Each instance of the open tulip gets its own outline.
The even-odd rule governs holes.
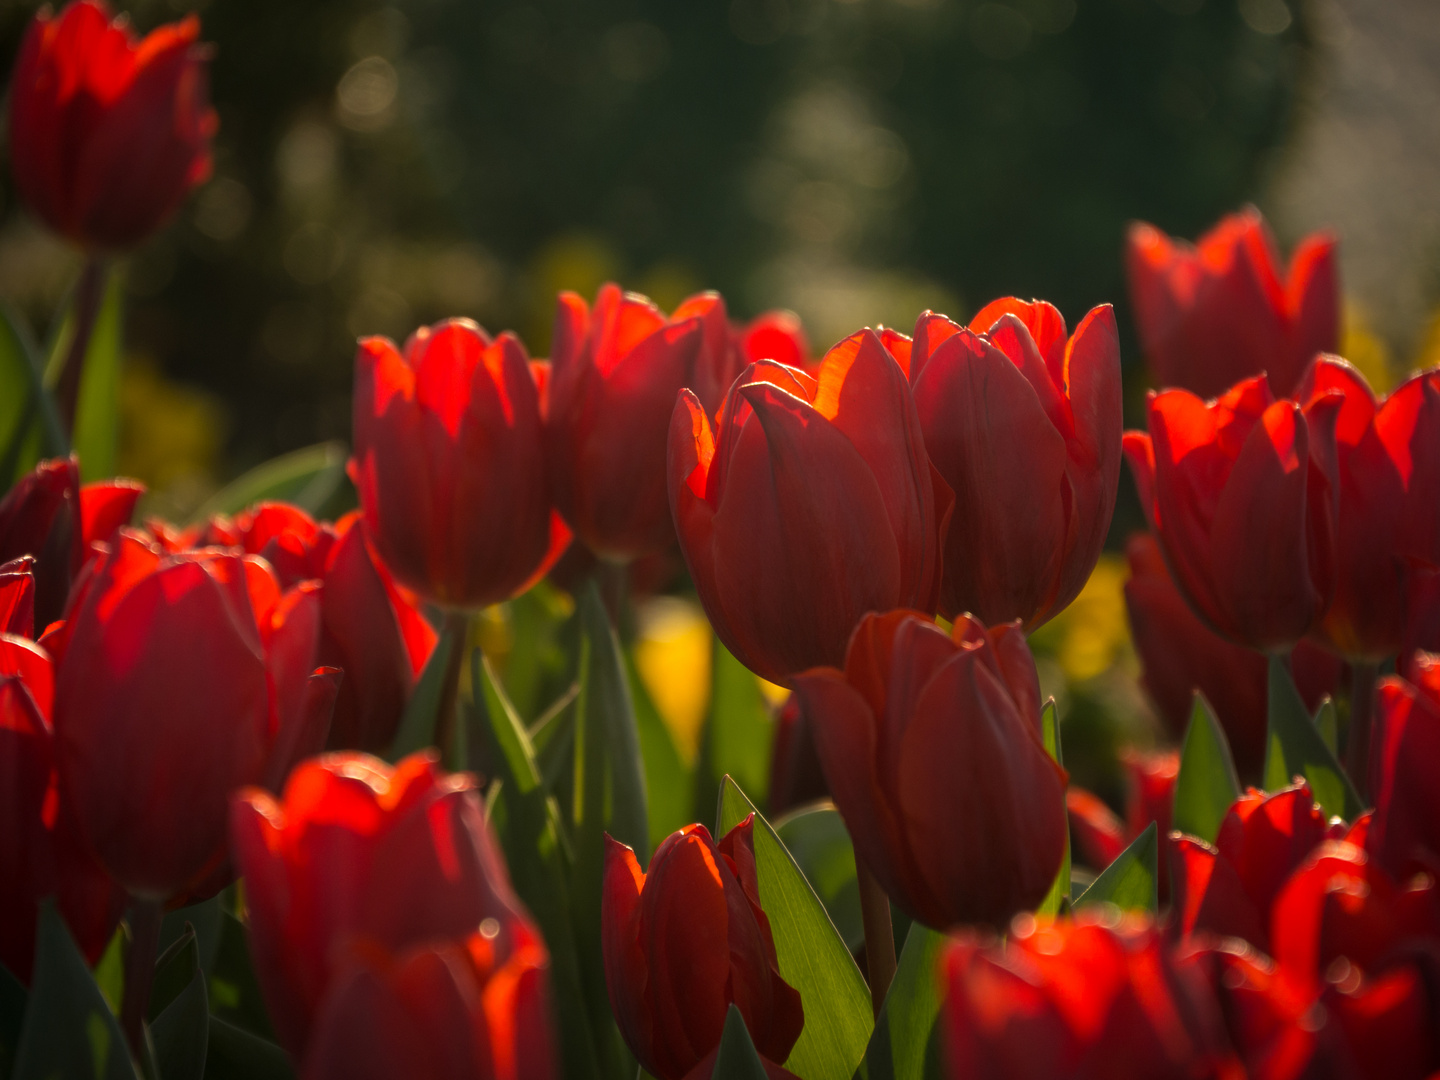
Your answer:
[[[795,691],[811,728],[831,793],[852,837],[855,850],[894,902],[919,921],[939,930],[970,921],[1004,926],[1012,916],[1041,902],[1058,873],[1066,841],[1065,774],[1043,747],[1037,670],[1017,622],[989,629],[967,615],[956,620],[951,636],[915,612],[897,611],[863,618],[850,641],[844,671],[822,667],[796,677]]]
[[[607,836],[601,916],[605,973],[610,1002],[623,1037],[643,1068],[659,1080],[681,1080],[718,1047],[730,1004],[737,1006],[758,1052],[771,1063],[783,1063],[801,1034],[804,1017],[799,993],[780,977],[769,920],[760,905],[752,834],[753,815],[735,827],[716,845],[703,825],[690,825],[668,837],[656,850],[645,873],[631,849]]]
[[[909,373],[926,448],[931,460],[956,496],[946,545],[939,611],[950,618],[967,611],[991,625],[1019,618],[1031,630],[1064,609],[1083,588],[1100,554],[1114,509],[1121,462],[1121,388],[1119,348],[1113,312],[1107,304],[1091,311],[1068,339],[1064,319],[1051,304],[1007,298],[986,305],[967,328],[927,311],[918,318],[910,352]]]
[[[415,754],[393,767],[363,754],[333,752],[297,767],[278,801],[265,791],[247,788],[232,800],[231,829],[237,862],[245,878],[253,965],[280,1040],[310,1078],[374,1075],[474,1076],[542,1080],[552,1075],[548,997],[548,953],[512,891],[504,861],[487,823],[473,776],[442,773],[430,753]]]
[[[677,393],[684,387],[693,388],[707,409],[714,409],[733,378],[730,333],[724,302],[717,293],[702,293],[688,299],[669,318],[646,297],[623,292],[613,282],[602,287],[591,310],[580,296],[569,292],[559,294],[547,406],[547,446],[558,508],[581,540],[599,556],[624,561],[670,547],[674,534],[665,487],[666,439]]]
[[[22,198],[53,230],[88,249],[123,251],[138,245],[174,214],[190,190],[210,176],[210,142],[219,124],[207,96],[207,48],[198,42],[199,20],[194,16],[159,28],[137,43],[124,17],[112,20],[105,5],[95,0],[77,0],[56,16],[43,7],[27,29],[10,87],[9,148],[17,188]]]
[[[1321,621],[1335,589],[1334,529],[1329,506],[1333,493],[1326,469],[1335,457],[1334,422],[1341,398],[1332,394],[1303,411],[1295,401],[1274,399],[1263,377],[1239,383],[1209,403],[1182,389],[1150,395],[1147,407],[1149,433],[1127,431],[1123,442],[1145,511],[1175,582],[1196,612],[1214,630],[1231,641],[1265,652],[1287,651]]]
[[[1273,241],[1258,211],[1252,207],[1223,219],[1194,246],[1173,239],[1149,224],[1134,223],[1127,237],[1126,268],[1139,338],[1157,386],[1187,389],[1205,398],[1217,395],[1236,382],[1266,373],[1275,396],[1290,397],[1307,364],[1317,352],[1333,352],[1338,345],[1340,306],[1335,237],[1325,232],[1307,237],[1294,252],[1286,280],[1281,279]]]
[[[775,683],[814,665],[841,665],[851,630],[866,612],[904,607],[935,611],[941,574],[941,548],[952,495],[925,455],[923,435],[904,371],[873,331],[864,329],[839,343],[823,359],[817,377],[766,360],[751,365],[735,382],[714,424],[699,398],[688,390],[681,394],[671,422],[668,473],[671,505],[683,552],[707,614],[721,641],[752,671]]]
[[[401,353],[387,337],[362,338],[356,358],[354,406],[355,456],[350,464],[368,531],[381,557],[399,582],[432,602],[455,608],[478,608],[507,599],[538,578],[563,551],[569,534],[552,510],[543,456],[539,391],[523,345],[509,332],[493,340],[473,321],[454,319],[415,331]]]
[[[1440,656],[1421,652],[1408,665],[1409,680],[1395,675],[1382,680],[1377,690],[1370,786],[1375,798],[1375,812],[1366,840],[1367,851],[1388,871],[1399,879],[1422,869],[1440,877],[1440,783],[1436,783],[1440,765]]]
[[[226,824],[229,792],[245,784],[278,785],[297,758],[324,745],[339,671],[315,667],[320,615],[313,582],[284,591],[270,566],[260,559],[210,550],[166,555],[139,533],[126,529],[75,589],[62,633],[45,638],[58,654],[55,721],[59,791],[73,805],[81,832],[106,868],[134,895],[145,900],[201,899],[193,890],[223,886],[227,859]]]

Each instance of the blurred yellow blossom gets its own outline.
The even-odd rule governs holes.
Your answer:
[[[1080,594],[1063,612],[1032,635],[1031,642],[1036,652],[1053,656],[1070,682],[1083,682],[1101,674],[1129,656],[1130,644],[1123,589],[1127,574],[1125,562],[1121,556],[1103,554]]]
[[[635,661],[640,677],[671,734],[682,759],[688,765],[695,763],[711,691],[712,641],[711,629],[700,606],[692,601],[673,597],[658,597],[645,602],[638,612],[640,632],[634,648]]]

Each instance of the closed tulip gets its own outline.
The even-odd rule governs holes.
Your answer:
[[[919,420],[903,369],[872,330],[864,330],[835,345],[822,361],[817,377],[766,360],[751,365],[736,381],[714,422],[696,394],[682,392],[671,422],[668,470],[671,505],[683,552],[705,610],[721,641],[752,671],[775,683],[814,665],[842,665],[850,632],[866,612],[904,607],[935,611],[941,574],[941,547],[951,502],[951,492],[927,459]]]
[[[84,248],[121,252],[135,247],[171,218],[191,189],[208,178],[211,167],[210,143],[219,123],[208,99],[208,49],[198,41],[199,21],[195,16],[159,28],[138,42],[123,17],[112,20],[105,5],[94,0],[70,3],[57,17],[42,7],[25,34],[10,86],[9,149],[17,188],[22,198],[49,227]]]
[[[1440,396],[1440,371],[1415,375],[1379,402],[1361,373],[1339,357],[1321,355],[1307,368],[1295,396],[1308,409],[1328,409],[1337,393],[1342,400],[1335,428],[1335,497],[1331,503],[1335,536],[1336,588],[1335,598],[1316,633],[1329,648],[1352,659],[1379,662],[1399,652],[1405,628],[1411,563],[1440,564]]]
[[[1440,767],[1440,656],[1420,652],[1407,665],[1408,680],[1397,675],[1383,679],[1377,690],[1370,786],[1375,798],[1375,811],[1365,845],[1372,858],[1398,879],[1423,869],[1440,878],[1440,786],[1435,775]]]
[[[718,1047],[730,1004],[737,1006],[758,1052],[768,1061],[783,1064],[800,1035],[805,1020],[799,995],[779,974],[770,923],[760,904],[752,836],[753,816],[733,828],[717,845],[703,825],[691,825],[671,835],[656,849],[647,871],[642,871],[632,849],[607,837],[601,916],[604,965],[610,1003],[624,1039],[644,1069],[659,1080],[681,1080]]]
[[[1207,403],[1185,390],[1151,393],[1147,407],[1149,433],[1126,432],[1124,446],[1149,521],[1177,586],[1207,625],[1231,641],[1265,652],[1288,651],[1323,619],[1335,591],[1334,529],[1329,508],[1333,493],[1326,469],[1335,457],[1334,422],[1341,398],[1335,394],[1303,411],[1294,401],[1274,399],[1264,378],[1252,378]]]
[[[522,343],[508,332],[493,340],[473,321],[454,319],[415,331],[401,353],[387,337],[362,338],[356,358],[354,406],[354,457],[350,465],[367,528],[382,559],[400,583],[432,602],[454,608],[477,608],[508,599],[543,574],[568,542],[568,532],[552,511],[543,455],[539,390]]]
[[[1034,907],[1044,898],[1059,870],[1066,837],[1065,774],[1043,747],[1037,670],[1018,623],[989,629],[966,615],[956,620],[952,635],[913,612],[865,616],[850,641],[844,670],[815,669],[796,678],[796,692],[809,723],[832,795],[849,831],[856,851],[894,902],[916,919],[938,930],[974,921],[1003,927],[1014,914]]]
[[[559,294],[547,407],[547,443],[558,508],[580,539],[599,556],[622,562],[670,547],[674,534],[665,487],[667,434],[678,391],[693,388],[707,409],[715,409],[736,372],[731,360],[730,331],[723,300],[714,292],[690,297],[669,318],[644,296],[624,293],[613,282],[600,289],[593,310],[575,293]]]
[[[546,948],[516,898],[472,776],[442,773],[432,754],[418,753],[393,766],[362,754],[333,752],[297,767],[279,800],[259,789],[245,789],[232,800],[231,829],[237,862],[246,882],[251,956],[277,1035],[306,1077],[436,1076],[544,1080],[553,1075]]]
[[[967,328],[927,311],[917,321],[908,369],[929,457],[956,496],[945,551],[939,610],[949,618],[968,611],[990,625],[1019,619],[1032,630],[1066,607],[1084,586],[1100,554],[1115,505],[1121,460],[1121,389],[1119,348],[1112,308],[1107,305],[1093,309],[1068,339],[1064,319],[1051,304],[1006,299],[985,306]]]
[[[279,784],[294,761],[324,744],[339,672],[315,666],[321,613],[313,582],[284,590],[265,561],[212,550],[166,555],[138,532],[124,530],[73,593],[63,632],[46,638],[58,654],[55,720],[59,790],[74,806],[80,830],[103,864],[132,894],[145,900],[201,899],[194,891],[226,883],[228,795],[245,784]]]
[[[1335,238],[1326,232],[1309,235],[1293,253],[1287,276],[1283,280],[1273,240],[1258,211],[1252,207],[1224,218],[1193,247],[1141,222],[1131,226],[1127,239],[1126,268],[1137,331],[1156,385],[1181,388],[1208,398],[1245,379],[1266,373],[1275,396],[1290,397],[1307,364],[1317,352],[1334,352],[1339,340],[1340,296]]]

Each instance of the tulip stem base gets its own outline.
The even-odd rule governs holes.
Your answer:
[[[889,898],[857,852],[856,860],[857,880],[864,932],[866,967],[874,1015],[878,1017],[897,967]]]
[[[163,915],[163,905],[157,900],[134,899],[127,914],[130,931],[130,941],[125,960],[121,1025],[133,1058],[137,1061],[144,1061],[144,1022],[148,1009],[154,976]]]
[[[445,768],[457,771],[465,766],[458,759],[456,740],[459,682],[465,659],[470,617],[467,612],[451,610],[445,613],[442,635],[452,642],[451,649],[443,676],[441,695],[434,731],[434,740]]]
[[[1378,675],[1378,665],[1369,661],[1353,661],[1349,722],[1345,748],[1345,766],[1355,787],[1363,799],[1368,799],[1369,761],[1374,693]]]
[[[61,420],[67,435],[73,440],[80,385],[86,356],[105,291],[107,267],[104,261],[95,255],[85,261],[75,292],[72,311],[72,335],[66,349],[65,359],[54,387]]]

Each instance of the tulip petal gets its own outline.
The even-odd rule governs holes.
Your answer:
[[[602,948],[607,989],[615,1018],[628,1045],[643,1053],[652,1046],[651,1015],[648,1009],[636,1006],[645,1001],[649,972],[640,936],[640,900],[645,878],[632,849],[614,840],[607,833],[601,911]]]

